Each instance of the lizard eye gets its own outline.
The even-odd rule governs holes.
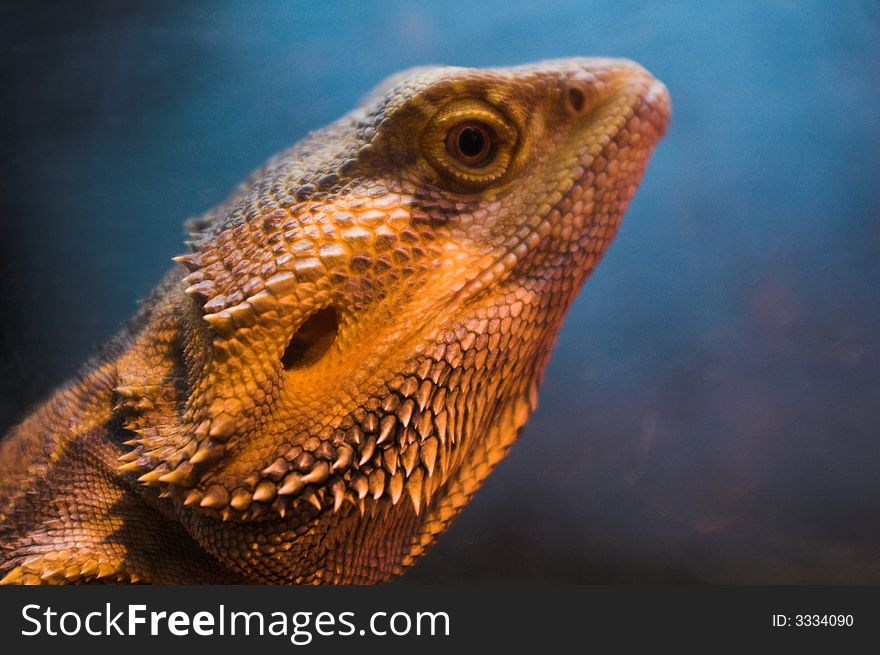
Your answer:
[[[464,164],[473,167],[481,167],[485,165],[491,160],[492,154],[493,138],[487,126],[477,123],[466,122],[455,126],[449,131],[446,142],[449,153]]]
[[[516,153],[518,141],[518,131],[513,121],[492,105],[476,99],[462,99],[450,103],[439,109],[426,126],[420,137],[422,153],[439,177],[438,181],[456,191],[467,192],[478,191],[505,178]]]

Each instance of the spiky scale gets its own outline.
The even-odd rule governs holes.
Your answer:
[[[330,470],[328,463],[325,461],[318,461],[309,472],[302,476],[302,481],[307,484],[320,484],[327,480],[329,476]]]
[[[354,450],[350,445],[343,443],[338,448],[336,452],[336,458],[333,463],[331,469],[333,471],[345,470],[351,465],[354,455]]]
[[[363,429],[367,432],[376,432],[379,428],[379,420],[375,413],[369,412],[371,413],[367,413],[363,421]]]
[[[253,499],[251,493],[247,490],[243,488],[238,488],[232,494],[229,503],[230,507],[238,511],[246,511],[250,506]]]
[[[235,326],[231,316],[228,312],[222,311],[221,312],[205,314],[202,317],[218,335],[225,337],[229,337],[234,334]]]
[[[164,483],[187,487],[191,486],[195,483],[193,466],[185,462],[172,471],[158,478],[159,481]]]
[[[375,437],[371,435],[366,440],[361,450],[361,455],[358,466],[361,467],[372,458],[374,452],[377,445],[377,441]]]
[[[410,399],[406,399],[400,406],[397,412],[397,415],[403,427],[407,427],[412,417],[414,409],[414,402]]]
[[[188,287],[184,290],[186,294],[204,301],[211,297],[212,294],[216,292],[216,288],[213,282],[208,280],[204,280]]]
[[[141,387],[130,385],[120,385],[115,388],[116,393],[123,398],[130,400],[140,398],[143,394],[144,389]]]
[[[289,469],[289,464],[287,460],[280,457],[276,459],[268,466],[262,470],[262,474],[277,480],[284,476]]]
[[[229,494],[225,487],[219,485],[215,485],[208,489],[198,505],[201,507],[212,509],[221,509],[227,506],[229,498]]]
[[[389,394],[385,399],[382,405],[382,409],[388,414],[392,413],[396,411],[400,405],[400,398],[395,394]]]
[[[116,470],[120,473],[128,473],[137,472],[141,470],[147,466],[146,462],[142,462],[139,457],[138,460],[126,463],[118,466]]]
[[[423,484],[423,474],[421,470],[417,468],[406,480],[405,487],[413,506],[416,515],[420,515]]]
[[[320,511],[323,509],[323,505],[319,496],[314,490],[308,489],[303,495],[304,500],[310,503],[316,509]]]
[[[197,271],[201,265],[200,260],[198,255],[194,253],[188,253],[172,257],[172,260],[184,266],[191,272]]]
[[[192,489],[188,494],[184,500],[184,506],[191,506],[200,504],[203,497],[203,493],[196,489]]]
[[[253,500],[266,503],[273,501],[277,494],[277,488],[274,482],[264,478],[256,487],[253,494]]]
[[[305,486],[302,475],[296,472],[293,472],[288,474],[284,477],[282,485],[278,490],[278,495],[291,495],[299,493]]]
[[[396,505],[402,494],[404,486],[404,476],[402,471],[397,471],[390,479],[388,485],[388,492],[393,505]]]
[[[383,466],[389,475],[393,475],[397,471],[398,455],[396,449],[388,448],[382,451],[382,456]]]
[[[447,412],[444,410],[438,413],[437,413],[434,419],[434,426],[435,428],[434,433],[439,437],[441,444],[445,445],[447,436]]]
[[[369,490],[372,496],[376,500],[382,496],[385,490],[386,473],[381,469],[377,469],[371,473],[369,477]]]
[[[121,463],[126,463],[131,462],[137,460],[141,457],[142,453],[138,451],[134,450],[125,453],[117,458],[117,461]],[[133,444],[137,446],[137,441]],[[125,445],[130,445],[129,443]]]
[[[369,490],[369,483],[366,477],[362,475],[357,475],[352,477],[352,486],[356,493],[359,500],[362,500],[367,494]]]
[[[417,431],[422,440],[428,438],[433,432],[433,418],[430,411],[424,411],[421,415],[417,425]]]
[[[331,461],[335,459],[335,450],[332,444],[328,441],[322,441],[315,450],[314,453],[316,457],[324,460]]]
[[[159,481],[169,470],[163,466],[147,472],[138,478],[138,482],[148,486],[159,486]]]
[[[41,571],[40,576],[41,580],[45,581],[49,581],[56,578],[63,578],[63,570],[64,570],[62,565],[55,564],[55,565]]]
[[[296,277],[292,272],[284,271],[276,274],[267,279],[265,283],[266,287],[274,296],[283,296],[288,294],[295,289],[297,281]]]
[[[85,578],[88,578],[96,575],[99,569],[99,564],[97,560],[93,559],[87,559],[80,567],[80,575]]]
[[[212,462],[221,458],[225,452],[225,448],[221,443],[209,442],[202,444],[189,460],[191,464],[195,465]]]
[[[399,390],[402,395],[406,397],[413,396],[416,392],[418,388],[418,381],[413,377],[407,377],[402,385]]]
[[[380,420],[379,427],[379,435],[376,440],[376,444],[381,444],[389,440],[394,433],[397,421],[393,415],[387,415]]]
[[[411,443],[405,448],[401,454],[401,459],[404,469],[405,474],[408,478],[419,460],[419,453],[420,449],[418,443]]]
[[[333,511],[336,512],[339,510],[346,495],[346,487],[345,483],[342,479],[338,479],[331,485],[331,489],[334,499]]]
[[[420,452],[420,459],[426,470],[429,477],[433,475],[434,470],[439,446],[438,438],[429,438],[421,445]]]
[[[422,411],[426,408],[431,398],[434,387],[432,383],[428,380],[424,380],[419,387],[416,397],[416,402],[417,400],[419,410]]]
[[[210,425],[209,436],[214,439],[219,440],[225,440],[232,436],[235,428],[235,421],[233,417],[227,414],[222,414],[213,418]]]
[[[295,459],[294,465],[300,472],[309,472],[314,466],[316,461],[314,455],[309,452],[303,452]]]
[[[108,563],[101,563],[95,576],[98,579],[106,578],[115,575],[117,572],[116,567]]]
[[[425,505],[429,505],[435,488],[435,484],[438,480],[439,476],[436,478],[426,473],[423,476],[423,496]]]

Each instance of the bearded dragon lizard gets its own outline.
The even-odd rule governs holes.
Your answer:
[[[266,162],[218,206],[189,224],[195,239],[126,327],[85,368],[8,434],[0,446],[0,575],[5,584],[104,582],[127,583],[372,583],[387,580],[411,564],[441,534],[508,450],[536,405],[537,390],[565,312],[608,245],[671,114],[667,89],[636,63],[613,59],[566,59],[504,69],[420,68],[394,75],[369,94],[358,108]]]

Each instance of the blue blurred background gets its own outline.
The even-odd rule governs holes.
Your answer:
[[[880,582],[880,5],[876,2],[505,2],[204,2],[5,2],[2,11],[2,205],[0,213],[0,430],[9,426],[107,340],[182,250],[182,221],[214,204],[265,158],[346,111],[375,83],[390,73],[415,64],[504,65],[572,55],[612,55],[636,58],[669,86],[675,115],[614,244],[573,309],[560,336],[535,415],[515,448],[453,527],[403,581],[693,582]]]

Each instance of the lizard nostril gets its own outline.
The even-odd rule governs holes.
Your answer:
[[[571,112],[576,115],[581,113],[584,109],[586,104],[586,98],[584,92],[580,89],[576,87],[570,87],[568,91],[568,106]]]
[[[327,307],[316,312],[306,320],[292,337],[281,358],[282,364],[287,371],[305,368],[317,362],[329,349],[335,340],[339,329],[339,316],[337,310],[333,307]]]

